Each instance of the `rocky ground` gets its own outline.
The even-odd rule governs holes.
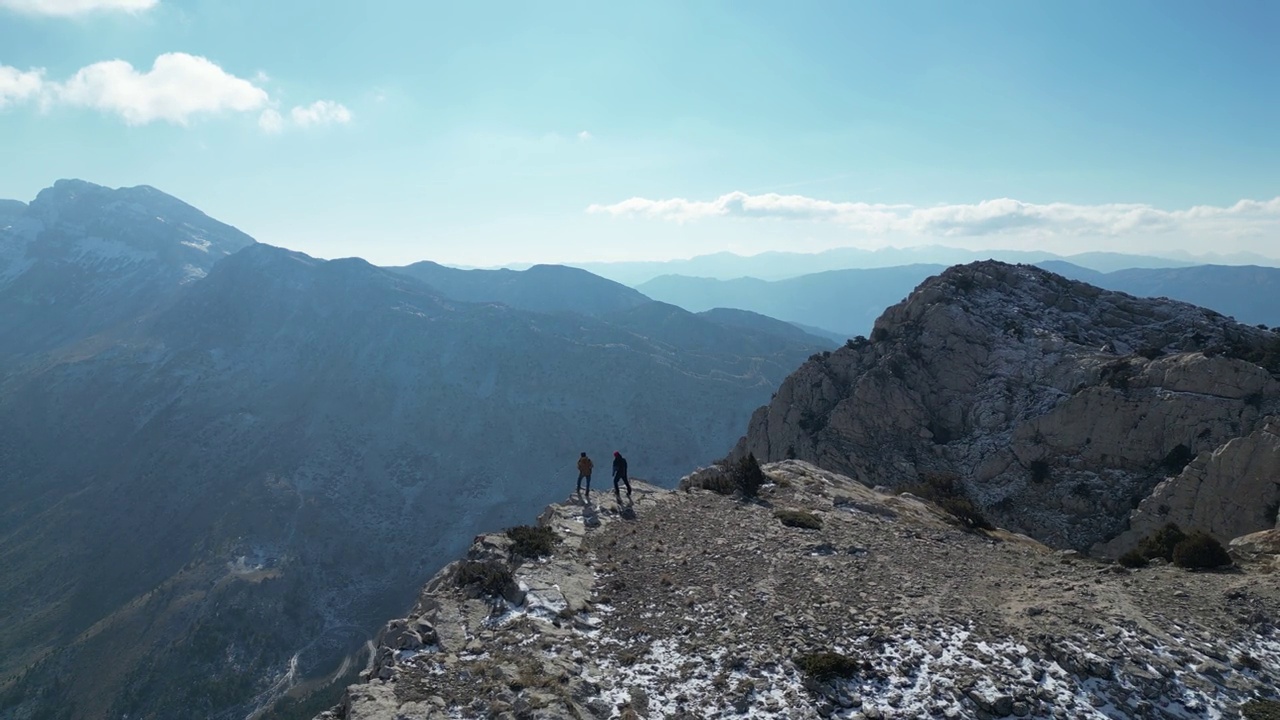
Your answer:
[[[611,718],[814,717],[866,718],[1236,718],[1243,701],[1273,695],[1280,672],[1280,637],[1272,627],[1280,607],[1273,541],[1251,543],[1231,570],[1193,573],[1165,565],[1131,571],[1044,546],[1018,534],[964,530],[940,510],[909,495],[884,494],[802,462],[788,461],[765,466],[772,482],[752,503],[702,490],[666,491],[640,484],[634,503],[570,501],[550,507],[541,519],[560,539],[549,558],[512,562],[509,537],[501,534],[478,537],[467,558],[514,568],[514,582],[497,598],[458,584],[456,562],[429,582],[410,617],[389,623],[367,682],[350,687],[342,705],[321,716],[324,720],[382,720],[420,718]],[[821,679],[802,669],[806,655],[837,652],[849,662],[844,678]],[[820,530],[784,526],[775,514],[781,510],[807,511],[821,520]]]

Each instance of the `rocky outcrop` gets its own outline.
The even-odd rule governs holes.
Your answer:
[[[1141,299],[1075,282],[1033,267],[986,262],[953,268],[927,281],[878,320],[870,340],[857,338],[833,353],[814,356],[781,385],[770,404],[757,411],[733,455],[755,454],[762,462],[796,457],[874,485],[904,487],[931,473],[954,475],[991,520],[1059,547],[1086,549],[1126,531],[1129,515],[1159,482],[1179,473],[1188,460],[1258,430],[1267,415],[1280,410],[1280,335],[1240,324],[1211,311],[1164,299]]]
[[[1130,516],[1130,529],[1099,549],[1103,554],[1114,556],[1126,551],[1144,537],[1170,522],[1208,532],[1223,542],[1276,525],[1276,511],[1280,506],[1280,419],[1271,418],[1259,429],[1244,437],[1234,439],[1211,452],[1202,453],[1179,474],[1160,483]]]
[[[759,717],[816,718],[1169,718],[1235,717],[1242,701],[1274,693],[1280,649],[1272,627],[1280,612],[1280,575],[1270,572],[1276,548],[1255,542],[1252,556],[1231,573],[1189,573],[1164,565],[1133,572],[1060,551],[1007,531],[967,532],[939,508],[909,495],[885,493],[803,462],[789,461],[764,466],[770,480],[755,503],[704,491],[639,488],[635,503],[569,501],[551,506],[540,521],[560,539],[549,557],[514,562],[506,535],[479,536],[467,556],[430,580],[410,616],[388,624],[369,670],[321,720],[421,720],[443,718],[557,719]],[[481,591],[462,569],[468,563],[488,564],[508,573],[519,592]],[[818,520],[816,530],[787,526],[778,517],[789,512]]]

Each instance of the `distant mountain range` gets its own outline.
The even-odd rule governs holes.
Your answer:
[[[768,252],[747,256],[724,252],[671,261],[651,262],[576,263],[575,266],[631,286],[639,286],[662,275],[678,275],[725,280],[747,277],[769,280],[778,280],[833,270],[885,268],[908,265],[953,265],[988,259],[1012,263],[1034,264],[1060,260],[1100,272],[1132,268],[1163,268],[1207,264],[1280,266],[1280,260],[1250,253],[1224,255],[1212,254],[1196,257],[1181,252],[1158,256],[1105,252],[1091,252],[1065,256],[1042,251],[994,250],[972,250],[939,246],[914,247],[865,250],[854,248],[839,248],[817,253]]]
[[[884,308],[903,299],[916,285],[946,269],[940,265],[915,265],[890,268],[835,270],[776,281],[748,278],[725,280],[679,276],[663,276],[637,286],[645,295],[697,312],[716,307],[731,307],[754,311],[797,324],[805,324],[811,333],[841,336],[867,335],[874,320]],[[1146,297],[1166,297],[1205,306],[1249,324],[1280,325],[1280,267],[1205,265],[1170,268],[1133,268],[1105,273],[1061,261],[1044,261],[1036,264],[1057,273],[1104,288]]]
[[[650,298],[627,286],[580,269],[558,265],[534,265],[520,272],[508,269],[488,270],[483,269],[467,270],[456,269],[425,260],[408,266],[387,268],[393,271],[425,282],[451,298],[471,302],[496,302],[537,312],[573,312],[595,316],[628,309],[652,302]]]
[[[419,584],[486,527],[530,522],[539,508],[571,490],[578,452],[592,452],[603,470],[612,450],[628,454],[634,475],[670,485],[690,467],[713,460],[731,448],[752,413],[796,365],[835,344],[775,320],[736,310],[694,314],[576,269],[548,267],[527,271],[463,274],[426,265],[389,271],[356,259],[326,261],[268,246],[150,187],[110,189],[78,181],[61,181],[30,204],[0,204],[0,427],[0,617],[0,718],[244,718],[289,694],[268,718],[310,717],[331,698],[307,695],[362,668],[361,648],[386,616],[405,612]],[[594,489],[608,491],[602,470]]]

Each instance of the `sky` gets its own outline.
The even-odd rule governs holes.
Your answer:
[[[744,253],[938,244],[983,249],[1280,254],[1280,3],[1262,0],[1216,3],[1169,0],[916,2],[701,0],[694,2],[435,2],[424,0],[269,2],[242,0],[0,0],[0,197],[27,200],[59,178],[73,177],[111,186],[153,185],[266,242],[324,257],[360,256],[381,265],[429,260],[462,265],[669,259],[722,251]]]

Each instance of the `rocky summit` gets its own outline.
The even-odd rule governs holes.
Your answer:
[[[1237,564],[1228,570],[1192,573],[1163,563],[1132,571],[1002,530],[971,529],[933,504],[792,460],[764,466],[766,481],[755,498],[717,494],[701,487],[723,487],[723,470],[714,466],[687,477],[674,492],[641,485],[635,502],[569,500],[549,507],[535,527],[477,537],[465,558],[446,567],[427,584],[409,616],[388,623],[362,683],[349,687],[341,705],[321,715],[322,720],[408,720],[422,718],[713,718],[717,717],[858,718],[1217,718],[1260,717],[1280,675],[1280,641],[1272,628],[1280,610],[1280,582],[1273,572],[1280,543],[1268,531],[1233,544]]]
[[[756,412],[734,456],[752,453],[763,462],[799,458],[866,483],[898,488],[940,479],[956,484],[991,521],[1054,546],[1115,556],[1130,548],[1146,533],[1169,522],[1211,533],[1220,541],[1274,526],[1280,501],[1275,415],[1280,409],[1280,333],[1242,324],[1210,310],[1162,298],[1146,299],[1101,289],[1033,267],[988,261],[952,268],[928,280],[878,319],[870,338],[856,338],[837,351],[815,355],[784,382],[768,405]]]

